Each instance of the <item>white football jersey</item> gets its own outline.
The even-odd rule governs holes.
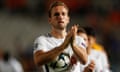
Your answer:
[[[88,56],[88,62],[86,65],[80,65],[81,72],[83,72],[85,67],[89,65],[88,64],[91,64],[89,63],[93,60],[95,63],[95,67],[94,72],[110,72],[110,70],[108,68],[108,64],[106,56],[105,57],[104,53],[97,51],[93,49],[91,49],[90,54]]]
[[[34,43],[34,53],[39,50],[42,50],[46,52],[53,49],[54,48],[62,44],[63,43],[65,38],[61,39],[58,39],[54,37],[49,34],[45,35],[44,35],[37,38]],[[75,64],[70,64],[70,66],[65,70],[57,71],[54,69],[49,65],[50,63],[47,64],[42,66],[43,71],[41,72],[80,72],[80,62],[79,61]],[[73,55],[73,52],[71,47],[69,44],[68,48],[67,48],[62,52],[68,54],[71,60],[71,56]],[[83,46],[81,47],[85,48],[85,46],[84,42],[82,38],[77,37],[76,39],[76,43],[80,46]]]

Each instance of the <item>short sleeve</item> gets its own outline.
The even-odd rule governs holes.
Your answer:
[[[34,42],[34,53],[39,50],[41,50],[45,51],[46,49],[46,38],[42,36],[41,36],[37,38],[36,39]]]
[[[85,49],[86,49],[87,45],[83,38],[79,36],[76,36],[76,44],[81,47]]]

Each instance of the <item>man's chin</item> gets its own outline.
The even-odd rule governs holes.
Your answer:
[[[60,27],[59,25],[58,29],[60,30],[64,30],[66,28],[64,27]]]
[[[66,28],[59,28],[59,30],[64,30]]]

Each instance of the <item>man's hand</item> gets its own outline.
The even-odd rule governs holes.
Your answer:
[[[66,49],[67,47],[71,41],[72,37],[71,29],[67,34],[64,41],[63,45],[64,45]]]
[[[78,27],[78,25],[74,25],[73,27],[72,25],[71,31],[72,37],[71,41],[71,45],[72,47],[76,45],[75,36],[76,38]]]
[[[92,60],[90,64],[86,67],[85,66],[84,72],[93,72],[95,68],[95,62]]]

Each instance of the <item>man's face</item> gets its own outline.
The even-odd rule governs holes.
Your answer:
[[[95,42],[95,38],[92,36],[88,36],[88,42],[91,47]]]
[[[63,6],[55,6],[57,7],[53,7],[51,11],[51,17],[49,18],[49,22],[52,26],[53,28],[62,30],[63,28],[64,30],[69,22],[68,10]]]

